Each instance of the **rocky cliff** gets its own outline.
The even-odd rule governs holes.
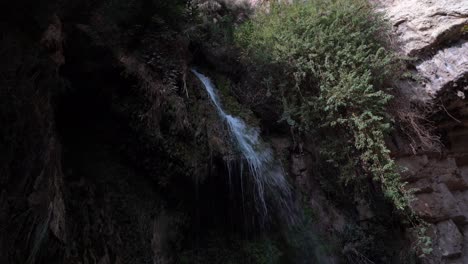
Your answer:
[[[371,179],[365,179],[366,194],[351,194],[349,187],[336,183],[339,170],[321,164],[319,143],[314,136],[293,131],[281,117],[281,104],[260,81],[262,72],[251,70],[257,65],[243,64],[236,49],[227,41],[233,28],[253,14],[251,8],[267,1],[192,1],[193,6],[184,1],[36,1],[20,0],[0,3],[1,22],[0,53],[3,57],[0,68],[0,263],[155,264],[178,263],[358,263],[409,263],[412,253],[407,248],[421,242],[395,212],[382,195],[382,190]],[[394,46],[406,60],[409,76],[395,80],[403,95],[411,99],[405,109],[423,109],[416,118],[432,130],[408,135],[402,126],[388,141],[409,189],[414,190],[415,198],[410,207],[427,223],[431,252],[421,257],[423,263],[468,263],[468,99],[468,0],[372,0],[378,10],[391,22]],[[213,79],[227,112],[238,116],[261,131],[261,136],[271,146],[294,191],[299,225],[289,230],[273,212],[265,225],[256,214],[255,201],[243,179],[232,174],[238,155],[226,127],[220,120],[201,84],[190,72],[190,67],[197,67]]]
[[[415,105],[425,105],[430,109],[427,118],[434,126],[442,144],[440,149],[417,150],[409,148],[407,142],[395,140],[394,153],[403,172],[404,178],[409,182],[407,187],[413,189],[416,198],[411,205],[412,209],[425,220],[430,223],[429,232],[432,239],[433,252],[422,259],[424,263],[468,263],[468,144],[468,129],[467,125],[468,107],[465,95],[468,89],[468,0],[443,0],[439,1],[423,0],[394,0],[392,1],[378,1],[377,10],[384,13],[386,18],[391,22],[393,37],[401,55],[411,58],[409,66],[415,77],[411,80],[400,81],[398,88],[411,98]]]

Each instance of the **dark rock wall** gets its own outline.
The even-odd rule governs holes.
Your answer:
[[[207,174],[209,158],[206,132],[208,119],[212,117],[204,97],[191,90],[190,99],[186,98],[187,90],[196,88],[194,80],[186,76],[187,45],[167,28],[164,20],[146,24],[130,37],[121,36],[130,32],[127,25],[116,25],[116,21],[106,16],[111,8],[102,1],[93,3],[73,1],[67,2],[40,2],[17,1],[2,4],[1,39],[2,68],[0,106],[1,138],[0,223],[2,231],[0,238],[0,263],[166,263],[171,260],[170,250],[180,247],[181,239],[179,234],[185,214],[193,214],[188,209],[194,194],[194,178]],[[190,119],[186,105],[195,108],[189,110],[201,113]],[[161,34],[154,36],[149,32],[158,28]],[[140,18],[144,22],[151,21],[150,15]]]

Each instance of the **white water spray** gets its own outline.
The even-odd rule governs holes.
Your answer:
[[[293,204],[290,186],[285,179],[283,171],[280,165],[274,159],[271,149],[261,142],[259,135],[259,129],[250,127],[241,119],[228,114],[224,111],[214,86],[210,79],[197,71],[192,69],[192,71],[200,80],[203,84],[221,119],[227,123],[231,136],[246,162],[254,184],[255,192],[254,196],[256,205],[259,212],[264,216],[268,215],[267,196],[269,203],[280,211],[281,215],[288,224],[294,222],[294,213],[292,213]]]

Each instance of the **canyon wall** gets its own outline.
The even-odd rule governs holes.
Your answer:
[[[432,239],[432,253],[422,258],[423,263],[447,263],[454,264],[468,263],[468,102],[466,98],[468,90],[468,0],[395,0],[391,1],[374,1],[377,5],[377,10],[384,13],[385,17],[391,22],[393,37],[401,55],[410,58],[409,69],[416,77],[410,80],[399,81],[399,89],[417,105],[426,105],[429,109],[428,119],[435,127],[435,132],[441,135],[440,142],[442,147],[436,150],[409,148],[409,144],[400,138],[394,140],[393,151],[402,170],[403,179],[410,183],[406,186],[413,190],[416,198],[411,204],[412,209],[423,219],[430,223],[428,234]]]
[[[253,202],[243,203],[242,183],[228,181],[229,170],[225,168],[232,151],[225,126],[219,120],[202,87],[189,70],[192,65],[199,66],[215,80],[226,104],[248,112],[246,116],[261,124],[264,138],[271,143],[296,187],[298,200],[313,214],[314,228],[299,232],[315,234],[313,249],[331,247],[321,256],[330,263],[338,263],[347,256],[362,257],[356,245],[366,239],[370,229],[384,222],[386,228],[392,225],[384,214],[379,221],[366,202],[351,199],[335,203],[323,180],[334,173],[319,175],[317,145],[313,138],[294,138],[288,127],[277,122],[281,108],[266,99],[263,108],[254,109],[247,103],[258,99],[232,95],[238,89],[255,86],[243,77],[254,79],[227,48],[203,39],[209,33],[204,21],[195,23],[191,17],[173,16],[174,8],[165,1],[110,1],[98,1],[92,4],[87,1],[47,1],[37,4],[30,0],[0,3],[2,35],[0,51],[4,56],[0,81],[0,227],[0,263],[158,263],[226,263],[234,257],[243,261],[252,253],[264,254],[254,242],[255,235],[276,231],[261,230],[246,220]],[[391,145],[405,179],[417,198],[411,205],[415,212],[430,224],[427,234],[432,238],[432,253],[422,258],[423,263],[468,264],[468,107],[466,98],[468,79],[468,0],[373,0],[379,10],[391,21],[395,47],[408,59],[412,77],[398,81],[399,88],[415,105],[430,108],[427,118],[440,136],[441,147],[432,149],[421,148],[408,142],[404,135],[394,135]],[[384,250],[389,255],[400,254],[406,245],[400,236],[398,223],[393,230],[388,228],[382,235],[396,244],[390,253],[389,247],[371,243],[365,246],[377,256]],[[284,249],[283,263],[306,263],[316,252],[292,256]],[[351,224],[358,226],[362,236],[349,235],[351,239],[340,239]],[[253,5],[268,1],[226,1],[219,2]],[[249,14],[243,9],[234,21],[243,21]],[[220,14],[227,11],[218,4],[210,2]],[[379,211],[392,212],[389,208],[379,207]],[[234,254],[246,249],[249,254]],[[199,37],[206,45],[196,43]],[[223,93],[231,89],[229,97]]]

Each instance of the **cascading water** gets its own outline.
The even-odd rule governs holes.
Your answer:
[[[258,129],[249,126],[241,119],[228,114],[224,111],[214,86],[210,79],[192,68],[192,71],[200,80],[203,84],[221,119],[226,122],[233,141],[236,145],[246,163],[253,182],[255,192],[254,197],[257,209],[262,216],[267,216],[269,207],[274,207],[278,210],[280,210],[281,216],[288,224],[294,222],[293,201],[290,187],[286,180],[282,169],[274,159],[271,149],[261,142]]]

